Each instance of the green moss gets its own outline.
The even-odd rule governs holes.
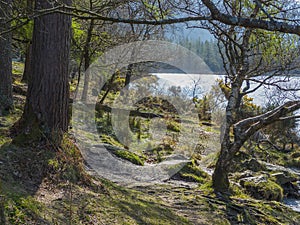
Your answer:
[[[12,73],[15,75],[19,75],[23,74],[24,68],[24,63],[18,62],[12,62]]]
[[[11,224],[29,224],[28,222],[37,218],[38,218],[40,213],[43,208],[42,204],[37,201],[32,197],[30,196],[26,197],[20,196],[14,196],[10,198],[9,199],[9,200],[5,202],[5,210],[7,217],[7,221]],[[30,212],[30,214],[27,213]]]
[[[179,132],[181,131],[180,124],[174,121],[169,120],[167,124],[167,129],[174,132]]]
[[[190,161],[192,162],[186,164],[179,172],[178,175],[185,180],[190,181],[196,182],[203,183],[209,178],[209,175],[198,167],[195,162],[195,160]]]
[[[283,189],[276,183],[270,180],[268,180],[259,182],[246,181],[242,184],[243,186],[247,191],[252,196],[258,199],[282,201],[283,197]]]
[[[110,145],[123,148],[124,146],[116,140],[111,136],[103,134],[100,136],[102,142],[107,144],[111,144]]]
[[[174,151],[174,149],[168,143],[164,144],[160,144],[160,145],[154,148],[151,147],[151,143],[149,141],[147,149],[152,149],[148,151],[147,150],[147,155],[151,158],[153,157],[156,162],[162,162],[167,156],[171,155]]]
[[[129,161],[134,164],[143,166],[144,165],[144,161],[141,157],[134,153],[129,151],[123,150],[118,150],[113,153],[118,157]]]

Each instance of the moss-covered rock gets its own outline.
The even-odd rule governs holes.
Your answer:
[[[193,158],[193,160],[185,165],[178,173],[173,176],[174,179],[178,179],[183,180],[190,182],[195,182],[204,183],[209,177],[210,176],[197,165],[195,160]]]
[[[129,161],[134,164],[143,166],[144,164],[144,159],[141,158],[141,157],[134,153],[126,150],[118,150],[113,153],[118,157]]]
[[[284,185],[288,183],[297,181],[299,179],[296,177],[297,176],[288,172],[283,172],[283,171],[281,172],[276,172],[271,174],[271,177],[275,179],[276,183],[281,184],[279,185]]]
[[[260,199],[282,201],[283,197],[283,188],[279,185],[273,181],[269,179],[266,175],[261,175],[257,176],[244,178],[240,180],[240,184],[244,187],[249,194],[255,198]]]

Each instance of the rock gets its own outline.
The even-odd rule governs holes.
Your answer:
[[[290,198],[290,197],[298,199],[300,199],[299,186],[297,183],[298,182],[289,182],[281,186],[283,187],[285,196]]]
[[[247,170],[241,173],[237,173],[235,174],[235,178],[238,180],[240,180],[244,178],[253,177],[254,176],[254,172],[249,170]]]
[[[283,190],[281,186],[274,182],[270,180],[266,174],[262,174],[257,176],[249,177],[241,179],[240,182],[241,186],[245,188],[248,193],[253,197],[259,199],[282,201],[283,197]]]
[[[267,182],[268,179],[267,176],[263,175],[258,175],[260,176],[253,176],[240,179],[240,183],[243,187],[244,186],[246,182],[256,183],[257,184],[261,182]]]
[[[171,161],[172,160],[186,160],[191,161],[183,155],[179,154],[172,154],[174,155],[167,156],[165,160]]]
[[[290,174],[286,172],[278,172],[273,174],[270,176],[275,178],[277,183],[281,185],[287,184],[288,183],[297,181],[297,178],[296,178]]]
[[[242,168],[246,168],[252,171],[257,172],[261,171],[266,170],[266,166],[265,166],[259,162],[254,158],[252,158],[248,160],[245,160],[243,164],[242,163]]]

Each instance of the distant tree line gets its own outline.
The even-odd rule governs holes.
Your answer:
[[[218,45],[217,41],[213,39],[209,40],[203,40],[199,37],[198,39],[192,39],[188,37],[186,37],[182,39],[177,42],[184,47],[185,47],[191,51],[195,52],[198,56],[200,56],[213,72],[217,74],[225,74],[225,71],[223,66],[222,59],[220,54]]]

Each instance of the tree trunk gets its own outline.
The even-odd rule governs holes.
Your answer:
[[[34,27],[32,45],[32,55],[31,68],[32,72],[30,81],[28,85],[28,90],[27,99],[21,123],[27,131],[35,132],[36,127],[51,137],[54,135],[59,135],[68,130],[68,104],[69,96],[68,73],[71,26],[71,17],[67,15],[58,13],[37,17],[34,22]],[[53,7],[48,1],[40,0],[36,0],[36,7],[41,10]],[[70,5],[72,1],[64,0],[63,3]]]
[[[228,191],[229,189],[229,183],[227,167],[225,165],[224,167],[224,162],[221,160],[224,158],[219,158],[216,165],[212,178],[214,190],[217,192],[219,192],[223,193]]]
[[[10,32],[0,36],[0,52],[1,50],[0,59],[0,116],[9,111],[13,107],[12,88],[12,67],[11,44],[11,32]],[[4,2],[0,1],[0,32],[5,31],[10,29],[10,23],[6,22],[9,20],[11,0],[5,0]]]
[[[214,190],[217,192],[227,193],[229,191],[229,187],[230,183],[229,182],[228,175],[229,167],[234,156],[241,146],[236,144],[241,144],[236,138],[234,141],[231,140],[230,135],[231,130],[239,115],[237,113],[240,106],[240,100],[239,102],[240,94],[240,89],[244,80],[240,78],[243,76],[241,74],[235,81],[232,85],[226,109],[226,123],[224,126],[223,137],[221,137],[221,149],[212,178]]]
[[[86,74],[85,72],[84,80],[84,84],[82,96],[81,100],[84,101],[88,100],[87,99],[87,96],[89,84],[89,74],[86,72],[90,65],[90,53],[89,48],[90,50],[90,45],[92,37],[92,33],[94,28],[94,21],[95,20],[91,19],[88,30],[87,31],[87,35],[86,42],[84,48],[83,56],[84,60],[84,67]]]
[[[24,70],[22,78],[22,82],[29,82],[30,80],[31,73],[32,73],[31,69],[31,65],[32,49],[32,44],[30,43],[29,42],[26,50],[26,56]]]
[[[0,194],[0,223],[1,225],[5,225],[6,223],[5,213],[4,200],[4,196],[1,196]]]
[[[131,79],[133,72],[133,68],[134,64],[129,64],[126,71],[125,84],[124,86],[126,87],[124,88],[128,90]]]

